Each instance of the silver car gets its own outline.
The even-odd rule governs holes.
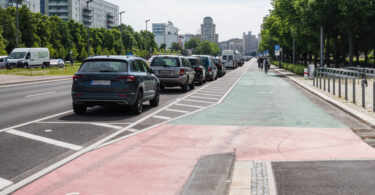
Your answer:
[[[194,76],[195,78],[195,72],[190,63],[188,58],[182,56],[165,55],[161,56],[156,56],[152,61],[150,66],[154,70],[154,74],[159,78],[160,82],[160,88],[163,89],[166,87],[173,87],[180,86],[182,91],[186,93],[189,89],[194,89],[195,87]]]
[[[6,68],[6,64],[8,56],[0,56],[0,69],[5,69]]]

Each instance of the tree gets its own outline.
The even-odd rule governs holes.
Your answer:
[[[175,42],[174,43],[173,42],[170,48],[170,49],[174,51],[178,51],[182,50],[182,47],[180,46],[181,45]]]
[[[186,42],[185,47],[187,49],[192,49],[196,50],[199,45],[200,45],[201,41],[201,40],[197,38],[194,38],[190,39],[190,40]]]
[[[161,44],[159,49],[162,50],[166,50],[166,46],[167,47],[165,43]]]

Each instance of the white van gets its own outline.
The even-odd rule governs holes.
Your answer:
[[[224,64],[226,68],[235,68],[237,67],[237,63],[236,65],[235,61],[234,57],[235,59],[234,51],[232,50],[223,50],[221,58],[223,63]]]
[[[9,69],[19,67],[27,68],[36,67],[42,67],[44,68],[49,67],[50,63],[50,56],[48,48],[15,48],[11,53],[8,58],[7,63],[6,65],[8,70]]]

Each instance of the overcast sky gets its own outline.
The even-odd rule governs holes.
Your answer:
[[[271,0],[106,0],[120,6],[120,11],[126,11],[125,15],[123,15],[123,23],[130,25],[137,31],[145,29],[145,20],[150,19],[151,21],[148,26],[150,31],[152,23],[165,23],[170,20],[174,25],[180,29],[180,34],[191,33],[196,34],[202,23],[205,16],[210,16],[213,18],[216,25],[216,31],[219,35],[219,40],[224,41],[233,38],[241,38],[243,32],[251,31],[257,35],[260,31],[260,26],[264,16],[266,16],[271,8]]]

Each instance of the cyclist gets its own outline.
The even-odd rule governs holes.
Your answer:
[[[263,68],[263,61],[264,61],[262,57],[259,57],[258,60],[258,69],[262,70]]]
[[[264,63],[264,67],[266,75],[268,72],[269,67],[270,69],[270,64],[268,60],[267,58]]]

